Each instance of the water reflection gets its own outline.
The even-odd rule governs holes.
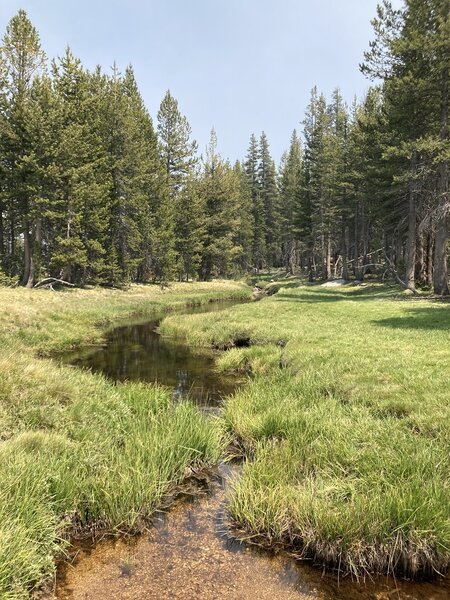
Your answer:
[[[210,493],[190,501],[185,499],[176,504],[167,514],[158,513],[154,520],[154,526],[143,536],[102,541],[94,548],[82,544],[77,547],[76,559],[59,570],[54,597],[60,600],[97,600],[104,598],[111,600],[219,600],[447,600],[450,596],[448,583],[410,583],[389,578],[368,579],[357,582],[348,577],[338,579],[332,572],[327,574],[307,563],[296,561],[282,553],[278,554],[262,551],[228,537],[226,510],[226,488],[239,473],[239,468],[219,464],[221,477],[211,484]]]
[[[450,598],[450,585],[448,581],[433,583],[410,583],[387,578],[368,579],[356,582],[349,578],[339,579],[332,573],[325,573],[309,564],[296,561],[282,553],[277,555],[255,549],[228,536],[226,505],[226,486],[240,471],[226,464],[220,464],[220,476],[208,494],[192,503],[183,502],[174,507],[167,516],[160,514],[146,535],[102,542],[93,547],[82,544],[76,548],[76,557],[72,564],[67,563],[58,570],[55,593],[45,597],[61,600],[96,600],[100,599],[167,600],[177,598],[185,600],[274,600],[444,600]],[[110,332],[105,347],[76,353],[65,358],[68,362],[100,372],[115,380],[157,381],[172,388],[175,399],[188,395],[200,404],[213,406],[235,389],[239,381],[221,376],[214,369],[214,353],[206,349],[192,349],[180,341],[158,335],[157,328],[162,318],[161,314],[150,322],[125,325]],[[190,313],[221,310],[235,304],[227,302],[189,310]]]
[[[117,381],[133,381],[156,382],[172,388],[174,400],[188,396],[194,401],[202,405],[217,406],[223,397],[232,393],[239,383],[239,379],[217,373],[214,367],[214,353],[211,349],[191,348],[180,340],[160,335],[157,329],[164,315],[159,315],[150,321],[125,325],[113,330],[108,334],[105,346],[86,349],[69,354],[63,357],[64,362],[81,367],[88,368],[95,372],[100,372]],[[183,310],[183,314],[189,314],[219,311],[234,305],[236,301],[224,301]]]

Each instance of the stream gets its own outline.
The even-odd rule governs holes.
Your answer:
[[[158,331],[159,324],[167,313],[155,313],[151,320],[128,322],[110,331],[104,346],[90,347],[69,353],[63,357],[63,361],[74,366],[88,368],[93,371],[102,373],[115,381],[140,381],[152,383],[157,382],[171,389],[174,400],[187,396],[194,402],[204,408],[217,408],[223,398],[234,392],[240,382],[235,376],[217,374],[214,369],[215,352],[207,348],[192,348],[176,339],[160,335]],[[226,309],[236,304],[232,299],[183,309],[182,314],[210,313]]]
[[[73,558],[59,566],[53,592],[47,598],[70,600],[169,599],[198,600],[269,600],[442,600],[450,598],[449,582],[411,583],[384,577],[357,581],[327,573],[309,563],[295,560],[284,553],[267,552],[232,539],[227,528],[225,499],[227,486],[239,474],[240,466],[222,463],[210,484],[191,497],[186,495],[165,512],[158,513],[150,530],[140,536],[101,540],[94,545],[85,543],[76,544]],[[171,388],[174,400],[187,396],[207,411],[217,411],[222,399],[235,391],[241,383],[237,378],[218,374],[214,369],[215,352],[207,349],[192,349],[179,340],[162,336],[157,332],[162,314],[147,322],[125,324],[109,332],[105,346],[76,352],[65,357],[65,362],[103,373],[115,380],[138,380],[163,384]],[[236,303],[226,301],[183,310],[183,314],[222,310]]]

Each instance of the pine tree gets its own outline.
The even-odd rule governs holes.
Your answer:
[[[176,250],[179,258],[180,280],[187,280],[196,276],[200,268],[207,226],[205,211],[205,199],[201,192],[199,181],[192,174],[181,190],[178,205],[178,210],[176,216],[176,229],[177,233]]]
[[[245,174],[248,188],[251,200],[251,209],[253,225],[252,246],[252,260],[254,270],[258,271],[265,265],[266,249],[265,245],[266,231],[266,222],[264,205],[260,194],[258,172],[259,154],[258,143],[254,134],[252,134],[246,159],[244,163]]]
[[[168,178],[171,197],[175,197],[182,187],[187,178],[191,175],[196,163],[196,156],[197,146],[196,142],[190,140],[191,134],[191,128],[185,116],[180,113],[177,101],[168,90],[162,101],[157,116],[158,124],[157,128],[160,147],[160,155]]]
[[[448,158],[449,136],[449,115],[450,11],[450,0],[407,0],[405,10],[394,10],[391,4],[386,0],[378,8],[378,14],[373,23],[376,36],[362,66],[363,71],[370,76],[384,79],[385,96],[391,112],[397,121],[398,140],[394,147],[398,156],[402,155],[409,161],[408,188],[408,222],[406,284],[414,290],[414,266],[416,251],[416,219],[418,191],[423,174],[418,173],[418,165],[426,161],[434,172],[434,203],[433,212],[435,225],[434,278],[435,293],[449,296],[447,257],[449,186],[449,162]]]
[[[33,118],[30,124],[30,137],[34,150],[30,158],[30,164],[32,168],[35,194],[33,202],[35,207],[33,254],[35,277],[39,279],[49,275],[51,259],[55,238],[54,219],[57,215],[57,202],[55,202],[55,176],[55,157],[56,141],[55,118],[56,100],[52,85],[51,79],[46,75],[34,79],[31,94],[33,109]]]
[[[340,90],[338,88],[333,91],[332,100],[329,109],[331,124],[331,131],[328,138],[328,148],[329,152],[328,159],[328,195],[329,201],[333,208],[331,218],[334,229],[333,234],[336,240],[335,254],[336,258],[335,267],[335,275],[337,272],[338,260],[342,263],[341,275],[344,279],[348,279],[348,256],[349,222],[353,212],[349,203],[349,184],[347,180],[347,175],[349,166],[348,147],[349,115],[347,106],[342,97]]]
[[[7,93],[8,95],[6,66],[3,59],[0,51],[0,271],[7,271],[7,262],[6,258],[8,254],[7,217],[8,218],[7,206],[8,204],[7,189],[5,182],[7,174],[6,159],[6,150],[4,142],[6,136],[7,126],[7,108],[8,106]]]
[[[175,248],[182,248],[184,241],[185,229],[183,219],[180,213],[182,209],[181,204],[183,194],[183,202],[186,202],[186,186],[188,181],[192,179],[197,162],[196,154],[197,150],[197,145],[195,141],[191,141],[191,128],[186,118],[179,110],[177,101],[168,90],[162,101],[157,115],[158,125],[159,151],[166,177],[169,194],[170,204],[166,208],[167,216],[174,224]],[[179,278],[182,278],[185,267],[183,258],[179,253],[178,264]],[[193,191],[194,189],[191,184],[188,190]],[[196,199],[192,198],[192,203],[196,205]]]
[[[268,139],[264,132],[260,135],[259,148],[258,184],[261,201],[264,208],[265,228],[265,239],[266,261],[269,266],[279,266],[280,262],[280,216],[278,192],[277,186],[275,165],[270,153]]]
[[[208,280],[214,277],[226,277],[231,275],[242,251],[237,242],[237,232],[240,226],[239,213],[239,208],[241,197],[241,181],[239,175],[233,169],[228,162],[224,161],[217,151],[217,138],[214,130],[212,130],[201,177],[201,192],[204,198],[206,218],[206,231],[200,273],[201,280]]]
[[[311,99],[304,123],[305,147],[305,160],[307,195],[305,199],[304,206],[309,213],[305,220],[310,225],[307,234],[309,247],[310,261],[316,271],[315,249],[317,239],[319,239],[322,265],[321,274],[326,279],[331,278],[331,220],[327,174],[328,164],[330,121],[325,98],[322,93],[319,97],[316,87],[311,92]]]
[[[251,191],[249,187],[245,170],[245,166],[237,160],[233,167],[233,178],[236,182],[239,188],[238,196],[237,215],[239,226],[235,232],[234,243],[241,250],[236,256],[234,261],[237,269],[236,275],[250,272],[252,267],[254,223],[253,218],[253,207]]]
[[[289,273],[295,274],[298,263],[298,255],[299,251],[298,242],[298,233],[296,225],[296,219],[298,211],[298,201],[303,181],[302,151],[301,147],[301,143],[296,131],[294,130],[291,137],[289,151],[283,157],[280,172],[280,200],[282,256],[284,266]]]
[[[157,135],[154,129],[152,120],[145,106],[137,86],[132,68],[128,67],[125,73],[123,86],[128,108],[125,128],[127,133],[125,151],[130,196],[136,209],[136,226],[140,234],[140,245],[135,248],[135,260],[138,265],[139,280],[144,281],[150,278],[164,283],[174,277],[176,268],[176,244],[174,211],[167,182],[164,176],[164,165],[160,159]]]
[[[57,134],[55,153],[55,173],[54,180],[55,192],[54,205],[58,213],[55,218],[58,230],[54,240],[55,245],[51,261],[52,272],[63,279],[77,283],[98,282],[104,281],[106,264],[104,243],[108,218],[108,194],[111,184],[107,168],[107,158],[100,135],[95,126],[96,114],[95,104],[98,99],[91,94],[89,74],[83,69],[79,60],[67,49],[65,54],[58,62],[54,61],[52,67],[53,81],[56,99],[56,110],[53,121]]]
[[[4,133],[5,137],[4,145],[8,194],[8,209],[10,222],[11,256],[15,257],[18,231],[23,237],[23,255],[22,284],[28,287],[33,287],[35,277],[34,246],[37,212],[34,202],[35,190],[34,174],[30,164],[30,157],[34,151],[30,137],[30,128],[33,118],[33,111],[31,93],[34,78],[45,69],[45,56],[41,48],[39,36],[24,10],[20,10],[8,23],[1,48],[2,60],[6,68],[8,115]]]

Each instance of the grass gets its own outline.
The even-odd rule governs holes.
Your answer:
[[[292,281],[274,296],[254,304],[236,306],[223,313],[167,317],[162,326],[165,332],[183,334],[192,343],[231,348],[220,357],[217,367],[254,373],[247,386],[226,402],[222,417],[226,429],[233,435],[248,457],[241,477],[235,483],[229,497],[229,513],[243,535],[269,545],[285,547],[322,564],[354,573],[394,573],[417,578],[448,572],[450,564],[450,467],[448,456],[450,437],[449,369],[450,357],[450,308],[447,303],[408,298],[397,290],[381,286],[328,288],[294,285]],[[237,347],[245,339],[248,347]]]
[[[0,598],[5,599],[25,598],[51,576],[55,568],[54,557],[67,548],[71,534],[101,531],[139,531],[171,488],[184,479],[189,469],[217,462],[223,445],[223,437],[216,421],[204,418],[189,402],[173,405],[168,393],[160,387],[138,384],[115,384],[98,375],[64,366],[49,358],[53,353],[87,343],[97,343],[103,338],[106,328],[121,319],[218,299],[248,297],[248,288],[236,283],[219,282],[211,284],[176,284],[164,292],[155,286],[133,286],[128,292],[96,289],[58,292],[0,288],[0,501]]]

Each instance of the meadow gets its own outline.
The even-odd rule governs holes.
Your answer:
[[[450,436],[449,378],[450,350],[450,314],[448,304],[423,298],[411,298],[395,288],[372,285],[337,287],[303,286],[293,280],[277,285],[278,293],[253,304],[236,306],[222,313],[203,315],[172,315],[163,321],[162,330],[167,334],[184,336],[189,343],[227,349],[219,358],[217,368],[251,373],[248,384],[226,401],[222,414],[223,425],[246,456],[242,475],[235,483],[228,500],[229,513],[239,534],[250,541],[273,547],[281,547],[321,564],[357,575],[364,573],[392,573],[413,577],[433,577],[448,570],[450,563],[450,467],[448,459]]]
[[[123,319],[143,317],[159,312],[220,299],[249,297],[249,287],[237,283],[219,282],[211,284],[174,284],[164,291],[156,286],[133,286],[127,291],[101,289],[54,291],[0,288],[0,561],[0,596],[3,600],[25,598],[55,573],[55,557],[66,551],[73,535],[79,535],[141,531],[165,496],[194,469],[214,464],[222,451],[223,437],[216,421],[206,419],[190,402],[173,403],[169,392],[159,387],[133,383],[116,384],[99,375],[60,364],[56,353],[81,345],[101,343],[108,328]]]
[[[173,309],[226,298],[244,299],[249,297],[249,287],[239,283],[174,284],[164,291],[156,286],[133,286],[127,291],[98,289],[55,291],[0,288],[0,597],[7,599],[27,598],[55,573],[55,558],[68,551],[72,537],[142,531],[164,499],[192,471],[218,462],[231,438],[244,457],[243,471],[229,491],[228,510],[236,535],[256,544],[286,549],[315,563],[355,574],[379,572],[425,579],[447,571],[450,563],[450,469],[448,461],[450,410],[448,401],[450,348],[450,314],[446,302],[408,296],[397,289],[376,285],[330,287],[301,285],[298,280],[290,279],[266,286],[277,294],[214,313],[185,315]],[[113,383],[100,375],[61,364],[57,353],[82,345],[101,344],[109,327],[133,319],[141,319],[167,310],[161,333],[184,338],[189,344],[225,350],[217,355],[217,370],[248,375],[245,385],[225,401],[219,419],[205,418],[188,400],[174,405],[168,392],[160,387],[135,383]]]

